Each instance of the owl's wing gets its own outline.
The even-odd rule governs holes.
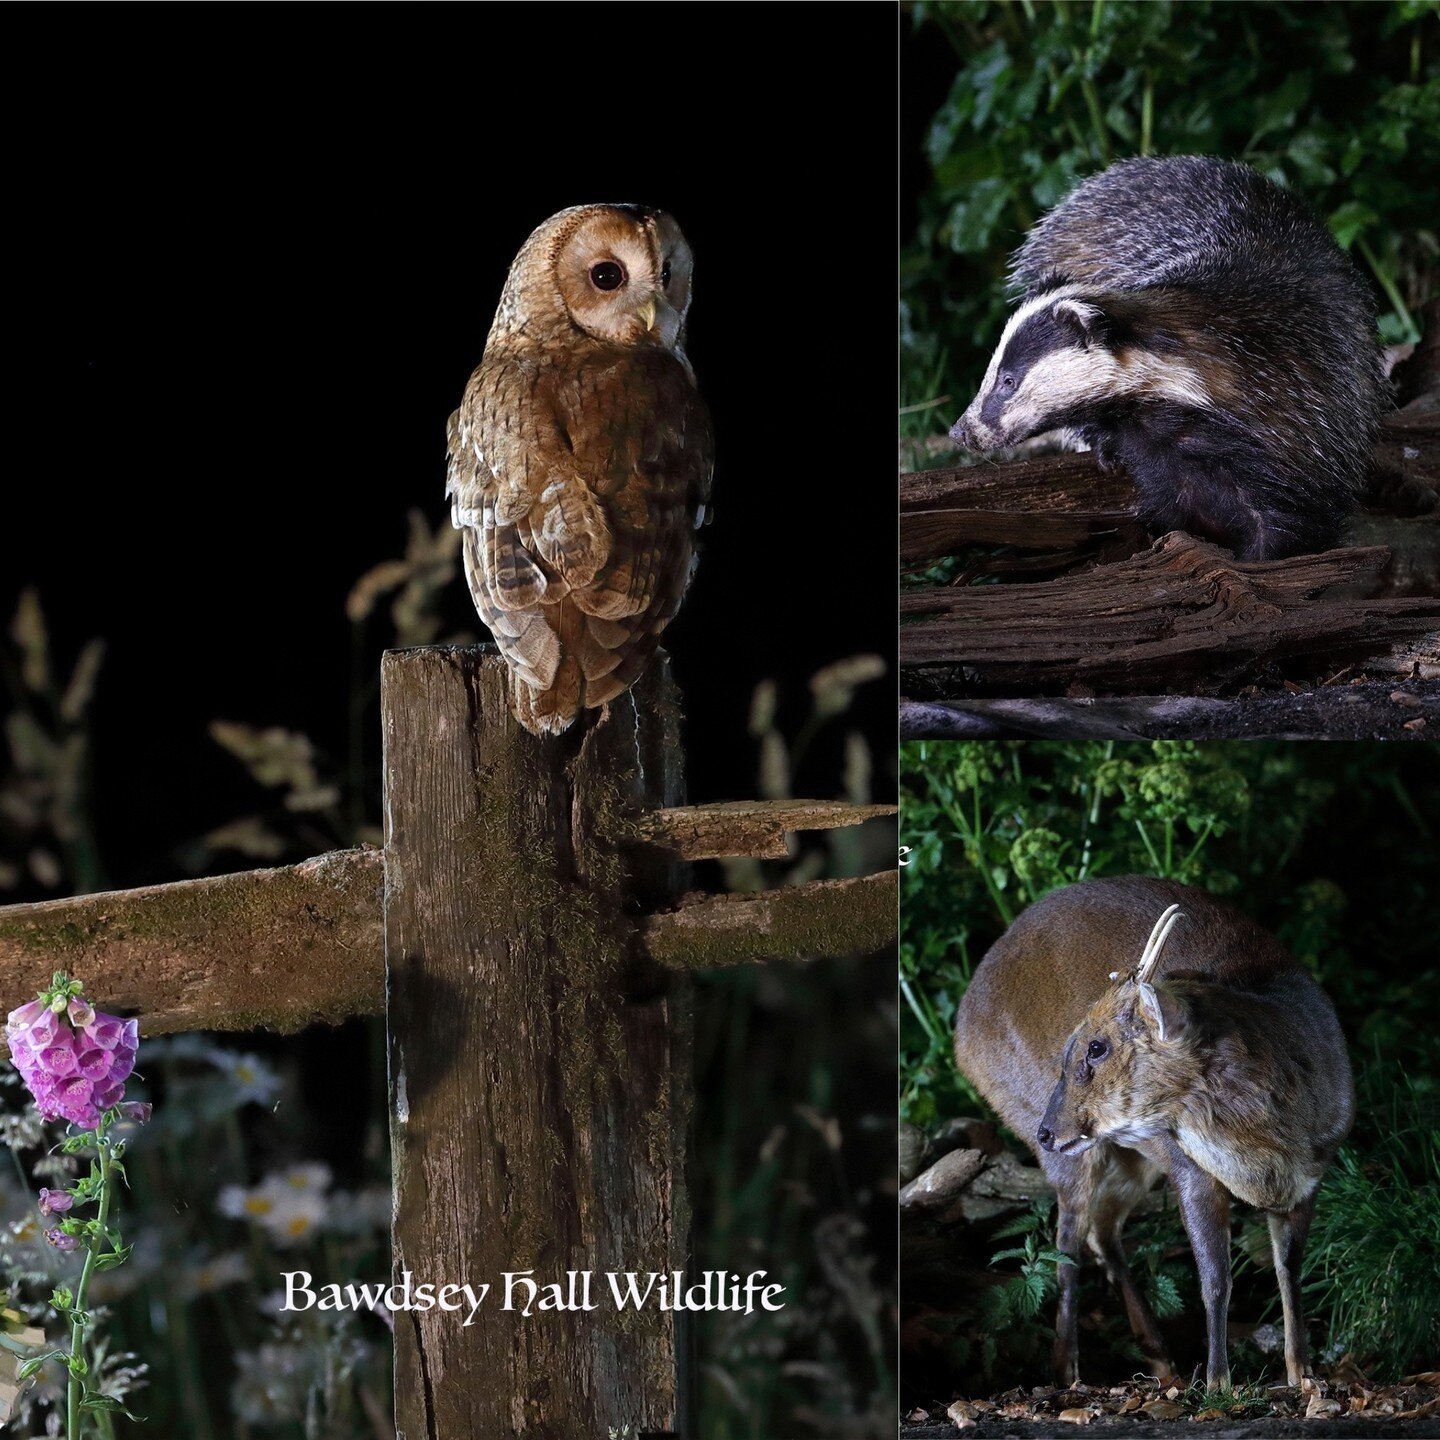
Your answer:
[[[508,662],[530,686],[543,691],[554,683],[561,659],[560,642],[545,614],[555,580],[539,562],[529,522],[551,468],[559,461],[560,440],[548,418],[549,404],[534,402],[542,373],[533,365],[511,360],[485,360],[472,376],[461,404],[448,421],[447,495],[451,502],[453,524],[462,531],[465,569],[474,604]]]
[[[694,554],[693,529],[708,516],[713,450],[709,418],[684,361],[665,351],[602,352],[567,357],[567,364],[482,363],[450,425],[448,485],[454,523],[465,532],[466,575],[479,612],[517,673],[534,692],[543,728],[562,729],[582,706],[599,705],[637,679],[683,595]]]
[[[677,612],[690,578],[695,551],[694,530],[707,519],[713,470],[713,440],[708,412],[685,363],[671,352],[647,349],[629,352],[622,361],[578,369],[556,396],[574,447],[575,471],[589,495],[583,506],[588,515],[592,504],[604,524],[605,540],[586,549],[586,582],[572,584],[574,646],[586,680],[585,704],[598,705],[629,687],[645,667],[664,628]]]

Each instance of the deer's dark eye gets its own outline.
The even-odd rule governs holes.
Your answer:
[[[663,262],[660,273],[660,282],[662,287],[668,287],[671,277],[671,263],[667,260]]]
[[[1110,1044],[1105,1040],[1097,1038],[1091,1041],[1087,1048],[1087,1058],[1092,1061],[1100,1060],[1110,1053]]]
[[[1010,373],[1005,373],[1001,375],[999,383],[1002,390],[1006,392],[1013,392],[1016,386],[1016,379],[1014,375]]]
[[[623,269],[618,263],[611,261],[602,261],[591,267],[590,277],[593,284],[602,291],[614,291],[625,283],[626,276]]]

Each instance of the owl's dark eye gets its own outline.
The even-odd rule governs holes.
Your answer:
[[[1091,1041],[1087,1048],[1087,1058],[1093,1061],[1103,1059],[1110,1051],[1109,1042],[1098,1038]]]
[[[1015,375],[1008,373],[1003,373],[1000,378],[1000,388],[1006,392],[1011,392],[1015,389],[1016,383]]]
[[[670,282],[671,274],[671,264],[667,259],[662,265],[660,275],[660,280],[662,287],[667,287]]]
[[[615,291],[624,284],[626,278],[624,270],[617,262],[603,260],[590,268],[590,279],[597,289],[604,291]]]

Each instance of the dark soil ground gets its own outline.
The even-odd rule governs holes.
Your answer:
[[[1317,1398],[1283,1386],[1244,1393],[1249,1397],[1222,1416],[1199,1410],[1204,1403],[1172,1390],[1162,1397],[1153,1381],[1109,1388],[1080,1386],[1066,1392],[1046,1387],[1013,1390],[990,1401],[968,1402],[960,1429],[941,1405],[912,1410],[901,1423],[900,1440],[936,1440],[961,1434],[979,1440],[1005,1436],[1052,1436],[1076,1433],[1118,1433],[1138,1437],[1160,1437],[1199,1431],[1212,1440],[1236,1440],[1240,1437],[1334,1436],[1339,1437],[1440,1436],[1440,1374],[1431,1371],[1394,1385],[1371,1384],[1352,1370],[1350,1383],[1321,1382]],[[1338,1413],[1306,1415],[1311,1405],[1338,1408]],[[1170,1411],[1166,1416],[1145,1413],[1142,1404]]]
[[[1135,1437],[1175,1436],[1177,1425],[1183,1424],[1186,1435],[1200,1434],[1208,1440],[1246,1440],[1250,1437],[1278,1440],[1282,1437],[1398,1437],[1440,1437],[1440,1417],[1433,1415],[1405,1420],[1394,1417],[1361,1416],[1315,1419],[1268,1417],[1241,1420],[1169,1422],[1136,1421],[1129,1417],[1103,1417],[1082,1428],[1050,1420],[1035,1422],[1003,1421],[978,1424],[962,1433],[977,1440],[995,1440],[998,1436],[1051,1437],[1074,1430],[1078,1434],[1122,1434]],[[953,1440],[960,1432],[948,1420],[937,1424],[901,1425],[899,1440]]]

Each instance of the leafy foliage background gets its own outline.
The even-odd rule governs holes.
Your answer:
[[[1095,876],[1140,873],[1171,878],[1219,893],[1277,934],[1320,980],[1338,1009],[1356,1071],[1358,1102],[1355,1130],[1325,1182],[1306,1260],[1310,1302],[1324,1327],[1321,1355],[1352,1351],[1382,1374],[1400,1374],[1440,1355],[1440,1074],[1440,955],[1435,940],[1433,897],[1440,829],[1440,749],[1432,745],[920,742],[901,746],[902,843],[913,848],[901,880],[901,1118],[926,1129],[954,1116],[989,1113],[952,1062],[950,1035],[959,999],[988,947],[1022,909],[1052,889]],[[996,1375],[1034,1363],[1043,1380],[1046,1275],[1036,1253],[1011,1284],[975,1298],[977,1313],[1013,1326],[985,1366]],[[1128,1235],[1162,1316],[1198,1304],[1188,1253],[1178,1267],[1158,1262],[1184,1239],[1173,1211],[1131,1226]],[[1237,1320],[1279,1311],[1258,1217],[1239,1222],[1245,1267],[1231,1308]],[[1118,1303],[1096,1291],[1096,1306],[1118,1320]],[[961,1366],[987,1359],[966,1349]]]
[[[1006,312],[1005,263],[1031,224],[1084,177],[1125,155],[1205,153],[1240,159],[1310,199],[1376,286],[1387,341],[1417,339],[1414,311],[1433,292],[1440,202],[1440,17],[1435,0],[1324,4],[1109,0],[978,0],[911,5],[901,59],[907,118],[902,144],[901,362],[903,422],[910,435],[943,430],[973,394]]]

